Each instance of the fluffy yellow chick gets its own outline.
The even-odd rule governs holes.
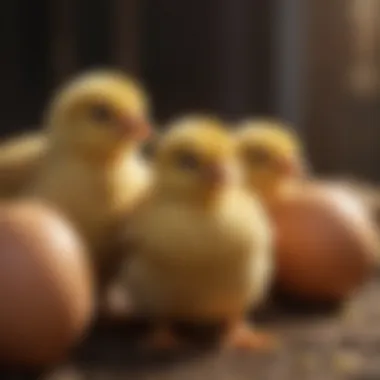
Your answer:
[[[6,198],[15,196],[30,182],[37,171],[43,157],[46,152],[47,146],[47,140],[45,135],[40,132],[37,131],[29,133],[25,133],[19,136],[7,139],[0,144],[0,198]]]
[[[52,203],[69,217],[87,241],[94,255],[94,263],[102,274],[112,261],[108,250],[110,237],[115,230],[119,217],[129,211],[139,202],[149,182],[149,171],[139,154],[141,142],[149,136],[150,128],[148,121],[148,105],[142,89],[134,81],[120,73],[104,71],[97,71],[83,74],[66,85],[53,100],[47,111],[46,120],[46,132],[49,143],[49,149],[36,179],[26,190],[26,195],[38,197]]]
[[[264,200],[269,201],[287,189],[292,184],[292,179],[306,176],[308,172],[306,165],[302,144],[296,133],[287,125],[274,119],[264,118],[260,119],[255,119],[244,122],[239,126],[236,134],[239,154],[245,173],[247,183],[251,190],[255,190]]]
[[[166,324],[173,319],[190,322],[224,322],[229,326],[226,343],[245,348],[263,348],[271,342],[268,336],[253,330],[243,322],[247,310],[257,305],[266,292],[272,269],[271,240],[271,229],[260,203],[243,189],[233,141],[218,120],[201,116],[190,116],[174,123],[159,141],[155,154],[153,187],[150,194],[136,214],[129,231],[130,237],[134,242],[134,252],[123,276],[126,285],[139,312],[155,318],[159,321],[154,334],[145,343],[156,348],[169,347],[179,343]]]

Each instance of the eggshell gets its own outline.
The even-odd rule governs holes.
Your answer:
[[[0,205],[0,360],[6,363],[30,366],[40,366],[50,364],[63,358],[71,347],[80,339],[91,321],[93,309],[93,281],[84,245],[66,220],[53,210],[41,204],[24,201]]]
[[[270,210],[276,230],[276,253],[277,281],[281,290],[293,295],[321,301],[339,301],[349,296],[368,279],[374,269],[378,252],[378,239],[375,227],[365,207],[354,194],[340,186],[334,186],[321,182],[319,183],[306,183],[293,188],[293,190],[270,206]]]

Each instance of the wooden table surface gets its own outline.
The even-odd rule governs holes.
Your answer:
[[[273,380],[296,380],[373,380],[380,379],[380,304],[379,300],[380,280],[376,279],[365,287],[354,299],[339,312],[302,313],[278,308],[260,319],[260,325],[275,332],[280,338],[283,346],[277,351],[270,354],[246,353],[234,351],[209,350],[171,355],[163,353],[144,357],[133,349],[140,335],[136,331],[136,326],[130,325],[110,326],[99,326],[87,340],[69,362],[45,374],[37,376],[18,373],[0,374],[0,378],[6,380],[26,380],[36,378],[47,380],[192,380]]]

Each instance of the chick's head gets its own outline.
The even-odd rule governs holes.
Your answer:
[[[286,125],[277,121],[269,119],[258,119],[260,120],[247,121],[242,124],[237,133],[237,144],[240,160],[244,169],[244,174],[249,187],[257,191],[263,195],[267,195],[274,191],[285,181],[292,178],[299,178],[305,176],[307,172],[304,160],[304,156],[301,144],[297,135]]]
[[[204,116],[191,116],[175,121],[159,142],[156,152],[156,165],[157,181],[160,188],[175,196],[197,199],[214,195],[224,188],[240,178],[235,151],[235,145],[229,134],[219,120]]]
[[[83,74],[66,85],[62,90],[58,92],[47,112],[47,124],[53,140],[59,145],[72,149],[102,157],[107,156],[127,147],[136,145],[139,141],[144,140],[149,136],[150,128],[148,120],[148,104],[144,92],[136,82],[120,73],[108,71],[95,71]]]

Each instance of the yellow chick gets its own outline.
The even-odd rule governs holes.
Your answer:
[[[244,170],[247,183],[250,189],[258,193],[265,201],[269,201],[287,189],[292,184],[292,179],[304,177],[307,175],[308,171],[301,141],[297,135],[289,126],[274,119],[266,118],[256,119],[245,121],[239,126],[236,135],[239,154]]]
[[[0,144],[0,198],[14,197],[30,182],[37,171],[43,157],[47,149],[47,140],[45,135],[41,132],[35,131],[36,132],[25,133],[19,136],[7,139]]]
[[[47,111],[46,120],[46,133],[49,143],[49,149],[36,178],[26,190],[25,195],[41,198],[51,203],[60,209],[71,219],[88,243],[93,252],[95,265],[100,273],[107,272],[112,259],[109,251],[110,237],[115,231],[119,218],[129,212],[139,201],[149,183],[149,171],[140,155],[140,144],[149,136],[150,128],[148,121],[148,104],[142,89],[131,79],[119,73],[104,71],[95,71],[83,74],[69,83],[56,95]]]
[[[264,348],[271,341],[267,335],[253,330],[244,323],[245,313],[261,301],[266,292],[272,269],[271,241],[272,237],[270,225],[260,203],[243,189],[233,140],[217,119],[200,116],[191,116],[175,121],[158,143],[155,155],[153,184],[151,192],[136,214],[127,234],[134,243],[134,253],[123,274],[123,280],[138,311],[159,320],[156,331],[145,343],[152,348],[170,348],[179,343],[166,324],[174,319],[189,322],[227,322],[228,330],[226,343],[243,348]]]

